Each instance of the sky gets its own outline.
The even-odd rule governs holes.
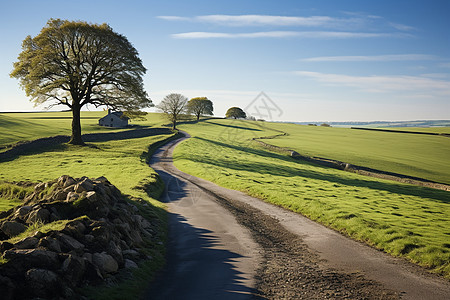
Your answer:
[[[0,112],[19,111],[43,111],[45,106],[34,107],[16,80],[9,77],[26,35],[36,36],[50,18],[86,21],[92,23],[108,23],[115,32],[125,35],[137,50],[147,70],[143,86],[156,106],[169,93],[180,93],[189,98],[206,96],[213,101],[215,115],[221,117],[232,106],[240,107],[253,116],[267,120],[308,122],[319,121],[352,121],[450,119],[450,0],[302,0],[204,1],[170,0],[166,1],[64,0],[0,0]],[[52,109],[68,109],[59,106]]]

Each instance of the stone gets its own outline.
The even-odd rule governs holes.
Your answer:
[[[6,241],[0,241],[0,253],[6,252],[5,251],[13,248],[15,246],[11,243]]]
[[[68,222],[62,232],[72,236],[75,238],[79,239],[83,239],[84,238],[84,234],[86,230],[86,227],[81,220],[75,220]]]
[[[68,192],[67,196],[65,201],[68,202],[72,202],[78,199],[79,199],[80,195],[77,193],[73,191],[72,192]]]
[[[93,264],[98,267],[101,273],[106,275],[107,274],[114,273],[118,271],[118,264],[116,260],[110,255],[104,252],[100,253],[94,253],[92,259]]]
[[[34,268],[27,271],[25,277],[28,286],[31,290],[33,295],[47,299],[51,298],[58,293],[55,288],[59,280],[57,274],[52,271],[45,269]]]
[[[32,209],[32,207],[28,205],[24,205],[26,206],[20,206],[22,207],[18,208],[15,214],[15,216],[22,217],[23,217],[29,213]]]
[[[92,263],[92,254],[88,252],[86,252],[83,254],[83,258],[88,261]]]
[[[53,251],[59,253],[61,252],[61,248],[59,243],[58,240],[55,239],[50,237],[45,237],[41,239],[38,244],[38,247],[42,247],[46,248],[51,251]]]
[[[125,259],[124,262],[124,268],[129,269],[134,269],[138,268],[138,265],[133,261],[129,259]]]
[[[301,155],[297,152],[295,151],[290,151],[290,156],[293,157],[297,157]]]
[[[90,179],[86,178],[84,180],[79,183],[75,185],[75,192],[80,193],[84,191],[93,191],[94,189],[94,185],[92,181]]]
[[[49,221],[50,217],[50,213],[47,209],[43,208],[39,208],[39,209],[31,211],[26,222],[28,224],[34,223],[37,222],[47,223]]]
[[[133,215],[133,219],[143,228],[148,229],[152,227],[151,223],[143,217],[140,215]]]
[[[66,188],[74,185],[76,182],[73,178],[69,176],[64,183],[63,187]]]
[[[62,269],[61,269],[64,273],[64,277],[69,281],[72,286],[75,286],[81,281],[85,271],[85,259],[83,259],[77,256],[71,255],[69,255],[64,261],[62,265]]]
[[[97,195],[95,191],[89,191],[86,193],[86,197],[89,201],[89,202],[93,203],[97,201]]]
[[[6,221],[0,226],[0,230],[5,233],[8,237],[13,237],[25,231],[27,228],[26,226],[20,223],[11,221]]]
[[[58,269],[59,265],[58,255],[54,252],[40,249],[12,249],[4,252],[4,258],[8,260],[18,260],[25,265],[30,268],[30,267],[50,269]]]
[[[110,184],[110,183],[106,177],[102,176],[95,179],[96,182]]]
[[[133,244],[136,245],[141,244],[143,241],[141,235],[140,236],[139,232],[135,231],[131,231],[131,233],[130,237]]]
[[[99,282],[103,280],[103,276],[99,269],[96,265],[89,261],[85,261],[86,268],[84,276],[86,280],[95,283]]]
[[[123,265],[124,260],[123,259],[122,252],[120,248],[115,242],[111,240],[109,243],[107,250],[106,249],[107,254],[111,255],[118,263],[119,265]]]
[[[19,249],[30,249],[35,248],[39,241],[37,238],[33,237],[28,237],[14,244],[14,248]]]
[[[126,250],[122,251],[122,254],[125,259],[133,260],[135,261],[139,259],[140,255],[141,254],[137,251],[133,249],[128,249],[130,250]]]
[[[34,191],[36,192],[39,192],[44,190],[46,186],[46,183],[44,182],[42,182],[38,184],[34,187]]]
[[[65,200],[67,196],[68,192],[67,190],[67,192],[63,190],[58,190],[53,194],[52,199],[55,200],[59,200],[57,201]]]
[[[58,235],[58,239],[60,243],[62,251],[67,252],[74,250],[80,250],[86,247],[85,246],[85,245],[79,242],[79,241],[72,237],[68,235],[62,233]]]

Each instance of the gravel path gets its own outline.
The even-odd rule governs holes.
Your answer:
[[[450,282],[424,272],[421,268],[390,256],[341,235],[302,216],[268,204],[237,191],[229,190],[177,170],[172,163],[172,151],[177,142],[172,142],[161,149],[154,157],[151,166],[159,172],[169,187],[165,195],[171,213],[170,226],[169,263],[167,269],[148,294],[150,299],[162,299],[168,295],[175,299],[230,299],[243,298],[272,299],[450,299]],[[199,233],[210,240],[193,243],[185,242],[199,237]],[[194,237],[189,238],[187,227],[193,229]],[[217,253],[210,252],[210,246],[216,247]],[[207,249],[207,253],[198,252]],[[215,276],[221,272],[224,276]]]

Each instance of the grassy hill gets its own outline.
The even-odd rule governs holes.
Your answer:
[[[303,146],[299,136],[308,136],[311,154],[317,155],[312,146],[322,150],[324,154],[340,153],[348,158],[352,156],[345,153],[345,142],[340,143],[340,139],[347,134],[352,140],[353,156],[364,158],[368,153],[358,151],[371,152],[370,143],[376,138],[378,143],[385,143],[382,136],[371,135],[367,138],[359,135],[367,132],[356,132],[356,138],[350,129],[343,131],[332,128],[311,128],[281,124],[275,126],[266,123],[264,127],[258,122],[216,119],[204,121],[197,124],[186,124],[179,127],[191,134],[192,138],[182,143],[175,149],[174,156],[175,165],[184,172],[212,181],[224,187],[243,191],[251,195],[302,214],[394,255],[402,256],[450,277],[450,197],[448,192],[403,184],[359,175],[334,169],[326,168],[267,151],[250,140],[254,137],[272,135],[276,133],[273,129],[291,132],[290,141]],[[296,128],[305,129],[295,140],[293,132]],[[409,140],[410,150],[415,148],[414,140]],[[283,146],[292,147],[288,139]],[[385,155],[379,154],[379,161],[383,161]],[[366,144],[357,141],[367,140]]]

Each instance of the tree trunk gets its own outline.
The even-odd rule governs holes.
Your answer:
[[[200,115],[201,114],[197,114],[197,123],[199,121]]]
[[[173,122],[172,126],[173,124],[172,129],[175,130],[176,130],[176,120],[173,120]]]
[[[84,145],[81,134],[80,112],[81,108],[77,105],[73,105],[72,108],[73,119],[72,120],[72,135],[69,144],[78,145]]]

